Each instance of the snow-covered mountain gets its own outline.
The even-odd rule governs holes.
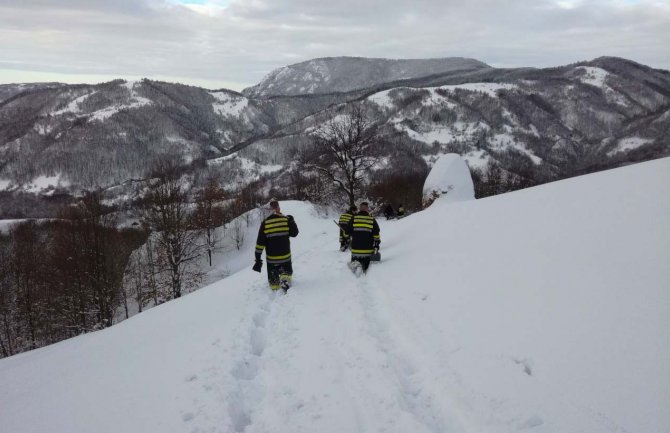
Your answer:
[[[0,191],[26,192],[52,198],[86,189],[113,188],[110,195],[138,197],[134,191],[143,188],[137,182],[148,177],[157,161],[171,154],[186,167],[195,162],[225,155],[247,139],[260,137],[269,130],[272,119],[263,113],[263,108],[239,93],[225,90],[211,91],[196,87],[145,80],[133,82],[118,80],[98,85],[57,85],[12,87],[5,92],[10,96],[0,102]],[[5,203],[5,209],[10,208],[10,203]]]
[[[456,152],[465,157],[471,168],[484,168],[494,160],[506,171],[535,184],[670,155],[670,73],[623,59],[606,57],[561,67],[542,69],[501,69],[478,66],[389,82],[403,61],[331,60],[325,63],[370,68],[366,73],[338,66],[330,78],[349,76],[350,82],[376,75],[374,65],[385,65],[393,74],[366,83],[372,87],[337,93],[308,93],[290,96],[250,97],[227,90],[212,91],[195,87],[144,80],[136,82],[116,81],[94,86],[51,85],[26,87],[8,86],[0,106],[0,218],[55,216],[55,207],[83,189],[103,188],[108,202],[130,205],[140,199],[156,162],[169,154],[180,160],[196,188],[210,174],[231,190],[260,179],[264,190],[272,190],[281,195],[294,191],[295,163],[301,151],[310,145],[310,131],[354,104],[367,103],[372,120],[380,126],[380,147],[386,172],[406,172],[408,161],[424,174],[440,154]],[[434,72],[426,66],[405,69],[413,74]]]
[[[380,221],[383,261],[358,280],[347,269],[348,254],[338,251],[337,230],[307,202],[282,202],[284,212],[294,215],[302,233],[293,241],[295,284],[286,296],[272,296],[264,277],[247,268],[188,296],[152,309],[116,326],[0,361],[0,430],[15,433],[163,432],[265,432],[518,432],[656,433],[670,431],[670,383],[666,380],[670,356],[670,340],[667,260],[670,255],[670,157],[484,199],[450,203],[442,197],[426,210],[397,221]]]
[[[343,92],[370,88],[385,83],[408,79],[423,77],[455,71],[470,71],[490,67],[479,60],[458,57],[427,59],[392,59],[349,57],[329,57],[315,59],[279,68],[271,72],[258,84],[242,91],[247,97],[264,98],[275,96],[283,96]]]
[[[386,168],[406,171],[406,161],[415,158],[430,165],[442,154],[456,152],[465,157],[471,168],[484,168],[494,160],[507,171],[539,183],[670,154],[670,82],[670,73],[616,58],[600,58],[592,61],[549,69],[485,69],[463,73],[457,72],[393,83],[349,94],[349,100],[330,112],[319,112],[279,128],[273,136],[252,142],[238,154],[262,164],[279,163],[288,166],[295,160],[295,143],[308,143],[307,133],[332,116],[337,116],[350,104],[367,103],[380,127],[382,142],[387,155]],[[277,179],[273,185],[281,184],[282,179]]]
[[[0,102],[5,101],[9,99],[18,94],[26,92],[34,91],[42,89],[60,87],[66,85],[61,83],[23,83],[19,84],[0,84]]]

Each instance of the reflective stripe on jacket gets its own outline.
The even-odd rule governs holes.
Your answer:
[[[347,232],[346,234],[347,227],[351,220],[353,216],[350,212],[346,212],[345,213],[341,215],[339,219],[340,233],[340,238],[341,240],[348,237]]]
[[[352,238],[351,248],[352,256],[357,257],[365,257],[374,253],[374,249],[375,241],[380,241],[380,231],[379,226],[375,219],[366,212],[361,211],[351,219],[346,231]]]
[[[290,237],[296,237],[298,234],[298,229],[295,221],[281,214],[272,214],[265,219],[260,226],[256,244],[256,255],[260,256],[265,249],[267,262],[272,264],[291,262]]]

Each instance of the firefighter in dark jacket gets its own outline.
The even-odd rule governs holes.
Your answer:
[[[352,237],[351,246],[351,261],[354,267],[358,262],[365,273],[369,266],[371,257],[380,244],[380,231],[379,226],[374,217],[369,215],[368,203],[364,202],[360,204],[360,211],[351,220],[347,228],[347,233]]]
[[[285,216],[281,213],[279,203],[275,200],[270,201],[270,207],[274,212],[261,223],[258,235],[255,253],[255,264],[253,268],[254,271],[261,272],[262,264],[261,256],[264,249],[266,250],[267,269],[269,285],[272,290],[277,290],[281,288],[286,292],[290,286],[293,272],[291,260],[290,237],[296,237],[298,234],[298,228],[292,216],[290,215]]]
[[[347,232],[347,227],[350,222],[352,218],[356,213],[357,207],[354,205],[349,208],[349,210],[341,215],[339,219],[340,235],[339,239],[340,241],[340,250],[345,251],[350,245],[351,239]]]

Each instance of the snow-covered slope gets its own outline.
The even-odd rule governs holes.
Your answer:
[[[667,267],[670,251],[670,159],[666,158],[486,199],[451,203],[439,200],[425,211],[394,222],[381,221],[383,261],[358,280],[346,268],[347,254],[337,251],[337,232],[332,222],[319,216],[309,204],[288,201],[281,207],[296,217],[301,233],[294,241],[295,285],[285,297],[269,294],[264,276],[246,269],[182,299],[159,306],[111,328],[0,361],[0,429],[4,432],[100,433],[109,432],[511,432],[619,432],[652,433],[670,431],[670,385],[667,367],[670,363],[670,278]]]
[[[244,90],[244,94],[251,97],[267,97],[279,95],[299,95],[348,91],[366,88],[394,81],[421,77],[458,70],[475,70],[489,67],[479,60],[456,57],[429,59],[391,59],[348,57],[329,57],[315,59],[277,69],[268,74],[260,83]]]

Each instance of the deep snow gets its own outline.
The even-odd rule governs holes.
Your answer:
[[[265,277],[247,268],[193,294],[142,313],[111,328],[0,361],[0,432],[102,433],[107,432],[516,432],[619,432],[652,433],[670,431],[670,277],[667,266],[670,255],[670,157],[481,200],[449,203],[441,199],[424,211],[395,222],[380,221],[383,261],[358,280],[347,269],[348,254],[337,251],[337,230],[329,219],[320,217],[308,203],[283,202],[283,211],[294,215],[302,233],[293,242],[296,284],[285,297],[268,292]]]

